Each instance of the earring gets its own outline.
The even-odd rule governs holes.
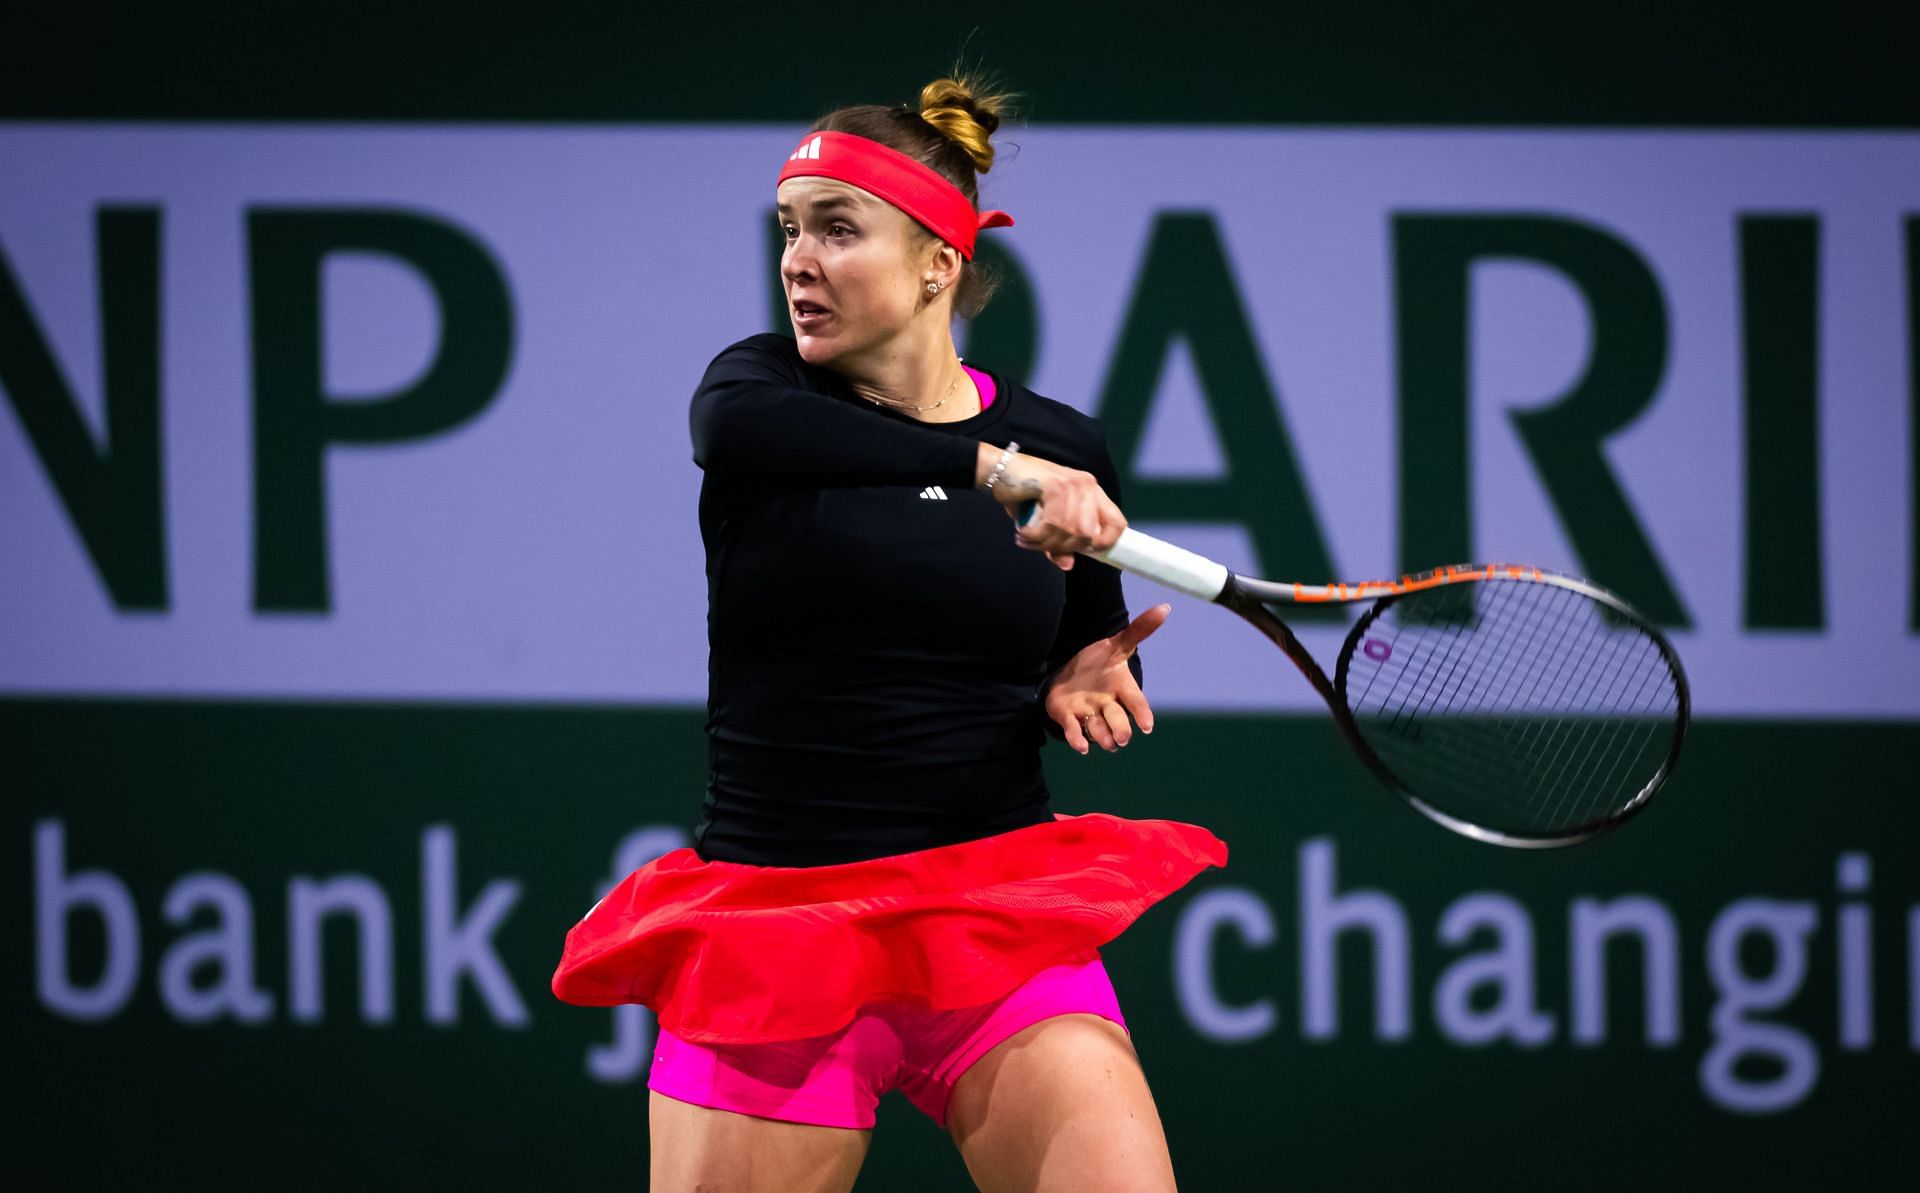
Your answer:
[[[929,294],[936,294],[940,291],[941,287],[939,283],[933,281],[929,281],[926,288]]]

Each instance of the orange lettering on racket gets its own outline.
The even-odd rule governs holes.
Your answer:
[[[1291,587],[1293,600],[1298,603],[1324,603],[1336,601],[1357,601],[1379,596],[1402,595],[1448,584],[1497,579],[1503,575],[1510,579],[1543,579],[1543,573],[1537,568],[1518,565],[1491,565],[1450,565],[1424,572],[1406,575],[1395,581],[1368,581],[1349,585],[1340,581],[1316,587],[1294,582]]]

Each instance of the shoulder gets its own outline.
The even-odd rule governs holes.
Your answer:
[[[1012,411],[1010,432],[1028,449],[1053,461],[1099,473],[1112,470],[1105,427],[1099,420],[1064,403],[1015,384],[1017,395]]]
[[[1024,386],[1017,386],[1025,413],[1031,418],[1045,421],[1072,434],[1104,441],[1105,435],[1103,426],[1098,419],[1084,413],[1065,403],[1038,393]]]
[[[808,364],[802,359],[792,338],[776,332],[767,332],[746,337],[725,348],[712,359],[707,370],[708,379],[734,379],[744,377],[777,381],[782,384],[825,391],[830,387],[830,377],[826,370]]]
[[[726,347],[713,358],[712,365],[727,363],[778,367],[785,371],[797,374],[804,365],[799,356],[797,347],[791,338],[772,332],[749,336]]]

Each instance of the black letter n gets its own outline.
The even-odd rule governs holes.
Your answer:
[[[4,254],[0,254],[0,381],[114,605],[123,610],[165,610],[168,602],[159,422],[159,209],[102,207],[96,214],[105,443],[97,445]]]

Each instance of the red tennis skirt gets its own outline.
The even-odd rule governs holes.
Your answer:
[[[843,1027],[869,1002],[906,1001],[942,1011],[997,1001],[1049,966],[1091,959],[1147,909],[1209,866],[1225,866],[1227,847],[1205,829],[1183,823],[1092,814],[1073,816],[969,842],[846,864],[807,868],[765,867],[701,859],[690,848],[671,851],[625,878],[571,929],[551,986],[559,999],[584,1006],[641,1003],[655,1010],[662,1026],[683,1039],[699,1043],[756,1043],[826,1035]]]

